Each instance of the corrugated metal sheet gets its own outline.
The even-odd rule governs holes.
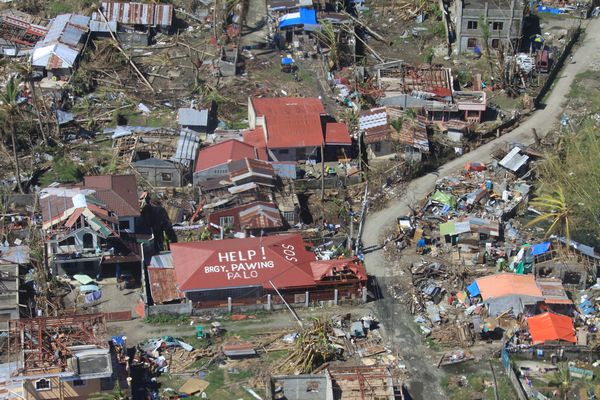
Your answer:
[[[48,32],[44,39],[38,42],[35,47],[32,54],[31,62],[33,66],[42,67],[48,69],[52,69],[73,68],[80,51],[80,44],[84,35],[87,33],[90,18],[86,16],[74,14],[60,14],[51,21]]]
[[[173,5],[169,4],[160,4],[129,2],[125,3],[119,2],[102,2],[101,8],[104,15],[108,21],[115,21],[122,24],[129,25],[139,25],[150,26],[154,25],[165,26],[171,26],[173,15]],[[101,22],[102,18],[98,13],[93,13],[92,18]]]
[[[172,268],[173,266],[173,261],[171,253],[169,252],[170,253],[159,254],[152,257],[150,263],[150,267],[157,268]]]
[[[107,32],[108,34],[109,30],[116,33],[117,27],[117,22],[115,21],[108,21],[108,27],[107,24],[103,21],[93,20],[91,21],[90,22],[90,31],[93,32]]]
[[[515,172],[525,164],[529,159],[529,156],[520,154],[521,149],[519,147],[515,147],[498,163],[505,168]]]
[[[196,158],[200,144],[200,141],[197,135],[197,133],[188,129],[181,129],[180,136],[177,144],[177,148],[175,154],[169,159],[182,164],[183,165],[188,166],[197,159]]]
[[[186,126],[207,126],[208,120],[208,110],[198,110],[191,108],[180,108],[178,111],[178,124]]]
[[[172,24],[173,14],[173,6],[169,4],[155,4],[155,9],[154,24],[158,26],[169,26]]]
[[[154,302],[159,304],[171,301],[185,298],[184,294],[177,288],[176,283],[175,271],[174,268],[157,268],[149,267],[147,269],[149,278],[151,295]]]

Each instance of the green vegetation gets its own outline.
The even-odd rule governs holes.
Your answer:
[[[70,13],[75,11],[73,6],[64,1],[54,1],[47,6],[47,11],[50,16],[53,17],[60,14]]]
[[[597,114],[600,110],[600,100],[598,95],[600,87],[596,80],[600,78],[600,72],[589,71],[578,75],[569,95],[570,107],[577,110],[580,116],[575,118],[562,128],[563,133],[559,136],[553,149],[547,153],[544,160],[538,167],[537,197],[531,203],[543,214],[531,222],[539,223],[549,233],[556,232],[562,235],[569,236],[573,239],[597,247],[600,243],[600,163],[598,159],[600,152],[600,134],[598,130]]]
[[[54,182],[67,183],[72,183],[79,182],[82,178],[84,174],[81,167],[71,160],[60,156],[58,156],[53,159],[51,169],[49,170],[40,177],[40,183],[42,186],[46,186]]]
[[[183,316],[161,315],[157,315],[155,316],[149,316],[144,318],[144,322],[153,325],[168,325],[189,324],[189,316]]]

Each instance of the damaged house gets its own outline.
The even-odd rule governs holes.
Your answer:
[[[366,147],[366,151],[368,159],[396,157],[395,156],[399,146],[399,139],[392,128],[389,123],[389,117],[385,107],[381,107],[360,111],[359,116],[359,135],[362,135],[362,139]]]
[[[522,32],[524,7],[522,0],[500,0],[496,1],[480,0],[454,0],[455,10],[451,13],[456,33],[456,51],[460,53],[470,51],[474,51],[478,48],[480,52],[485,48],[484,37],[484,30],[480,25],[482,21],[488,25],[489,32],[488,45],[490,49],[506,48],[511,50],[516,48],[518,42],[521,38]]]
[[[375,65],[377,80],[379,89],[384,90],[385,96],[379,101],[381,105],[405,110],[410,109],[423,116],[428,124],[440,123],[442,126],[446,123],[457,121],[465,121],[472,124],[481,122],[484,113],[487,107],[487,99],[485,91],[455,91],[451,70],[445,67],[433,65],[410,66],[401,60]]]
[[[112,132],[113,146],[117,156],[123,163],[128,164],[144,179],[152,185],[159,187],[178,187],[183,185],[191,179],[192,170],[200,145],[199,134],[195,131],[185,128],[176,129],[166,128],[157,128],[130,126],[118,126],[113,130],[108,130],[107,134]]]
[[[123,270],[139,271],[140,249],[135,233],[137,222],[140,216],[136,182],[133,174],[132,175],[86,176],[82,185],[67,187],[50,187],[42,190],[40,197],[40,206],[42,210],[43,223],[42,227],[46,236],[47,253],[52,263],[54,275],[72,275],[81,273],[93,276],[113,276]]]
[[[31,64],[33,69],[37,74],[42,75],[59,80],[67,80],[71,75],[75,69],[76,63],[82,50],[88,33],[89,17],[76,14],[61,14],[52,19],[48,26],[48,31],[43,40],[38,41],[33,50],[31,57]]]
[[[5,9],[0,12],[0,49],[4,56],[16,56],[20,54],[19,50],[29,49],[46,36],[48,29],[40,18],[36,17],[14,9]]]
[[[285,98],[248,98],[248,117],[250,129],[244,133],[244,142],[252,145],[260,151],[264,151],[270,161],[288,161],[321,160],[324,156],[326,150],[333,149],[334,155],[348,153],[352,142],[345,124],[335,124],[335,120],[327,115],[321,101],[316,98]]]
[[[30,399],[79,399],[90,398],[93,394],[103,392],[110,395],[118,385],[126,396],[129,391],[127,381],[127,370],[126,361],[119,358],[113,345],[109,343],[106,331],[106,319],[104,314],[84,314],[58,317],[42,317],[9,321],[8,344],[8,359],[11,366],[7,379],[11,386],[13,393],[19,393],[19,398]]]
[[[101,3],[99,11],[92,13],[91,31],[96,35],[107,35],[111,32],[115,33],[121,43],[132,46],[137,45],[149,45],[153,34],[158,31],[165,32],[169,31],[173,22],[174,8],[172,4],[141,3],[137,2],[119,2],[105,1]]]
[[[293,180],[278,176],[271,162],[255,159],[259,154],[255,148],[235,139],[231,139],[208,147],[200,151],[196,167],[195,184],[198,188],[204,213],[217,234],[222,229],[232,229],[236,232],[249,233],[259,233],[263,230],[278,230],[298,223],[299,203],[293,187]]]

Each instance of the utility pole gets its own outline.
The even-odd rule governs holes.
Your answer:
[[[360,217],[359,227],[356,244],[357,254],[359,253],[362,247],[361,239],[363,226],[364,224],[364,220],[366,215],[368,204],[367,198],[368,194],[368,181],[365,185],[365,191],[362,206]]]
[[[270,285],[271,285],[281,299],[288,309],[298,323],[301,328],[303,328],[303,324],[297,314],[290,306],[270,279],[269,281]]]
[[[325,170],[324,151],[324,143],[322,143],[321,146],[321,201],[325,200],[324,199],[324,178]]]
[[[350,223],[349,234],[347,244],[347,249],[351,251],[351,253],[353,248],[352,243],[354,227],[354,214],[352,211],[348,214],[350,214]]]

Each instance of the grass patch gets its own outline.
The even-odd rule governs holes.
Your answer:
[[[185,316],[160,315],[159,315],[154,316],[149,316],[144,318],[144,322],[151,325],[170,325],[189,324],[189,317]]]
[[[54,1],[47,6],[47,11],[50,16],[53,17],[60,14],[70,13],[74,11],[74,7],[70,4],[67,3],[63,1]]]

